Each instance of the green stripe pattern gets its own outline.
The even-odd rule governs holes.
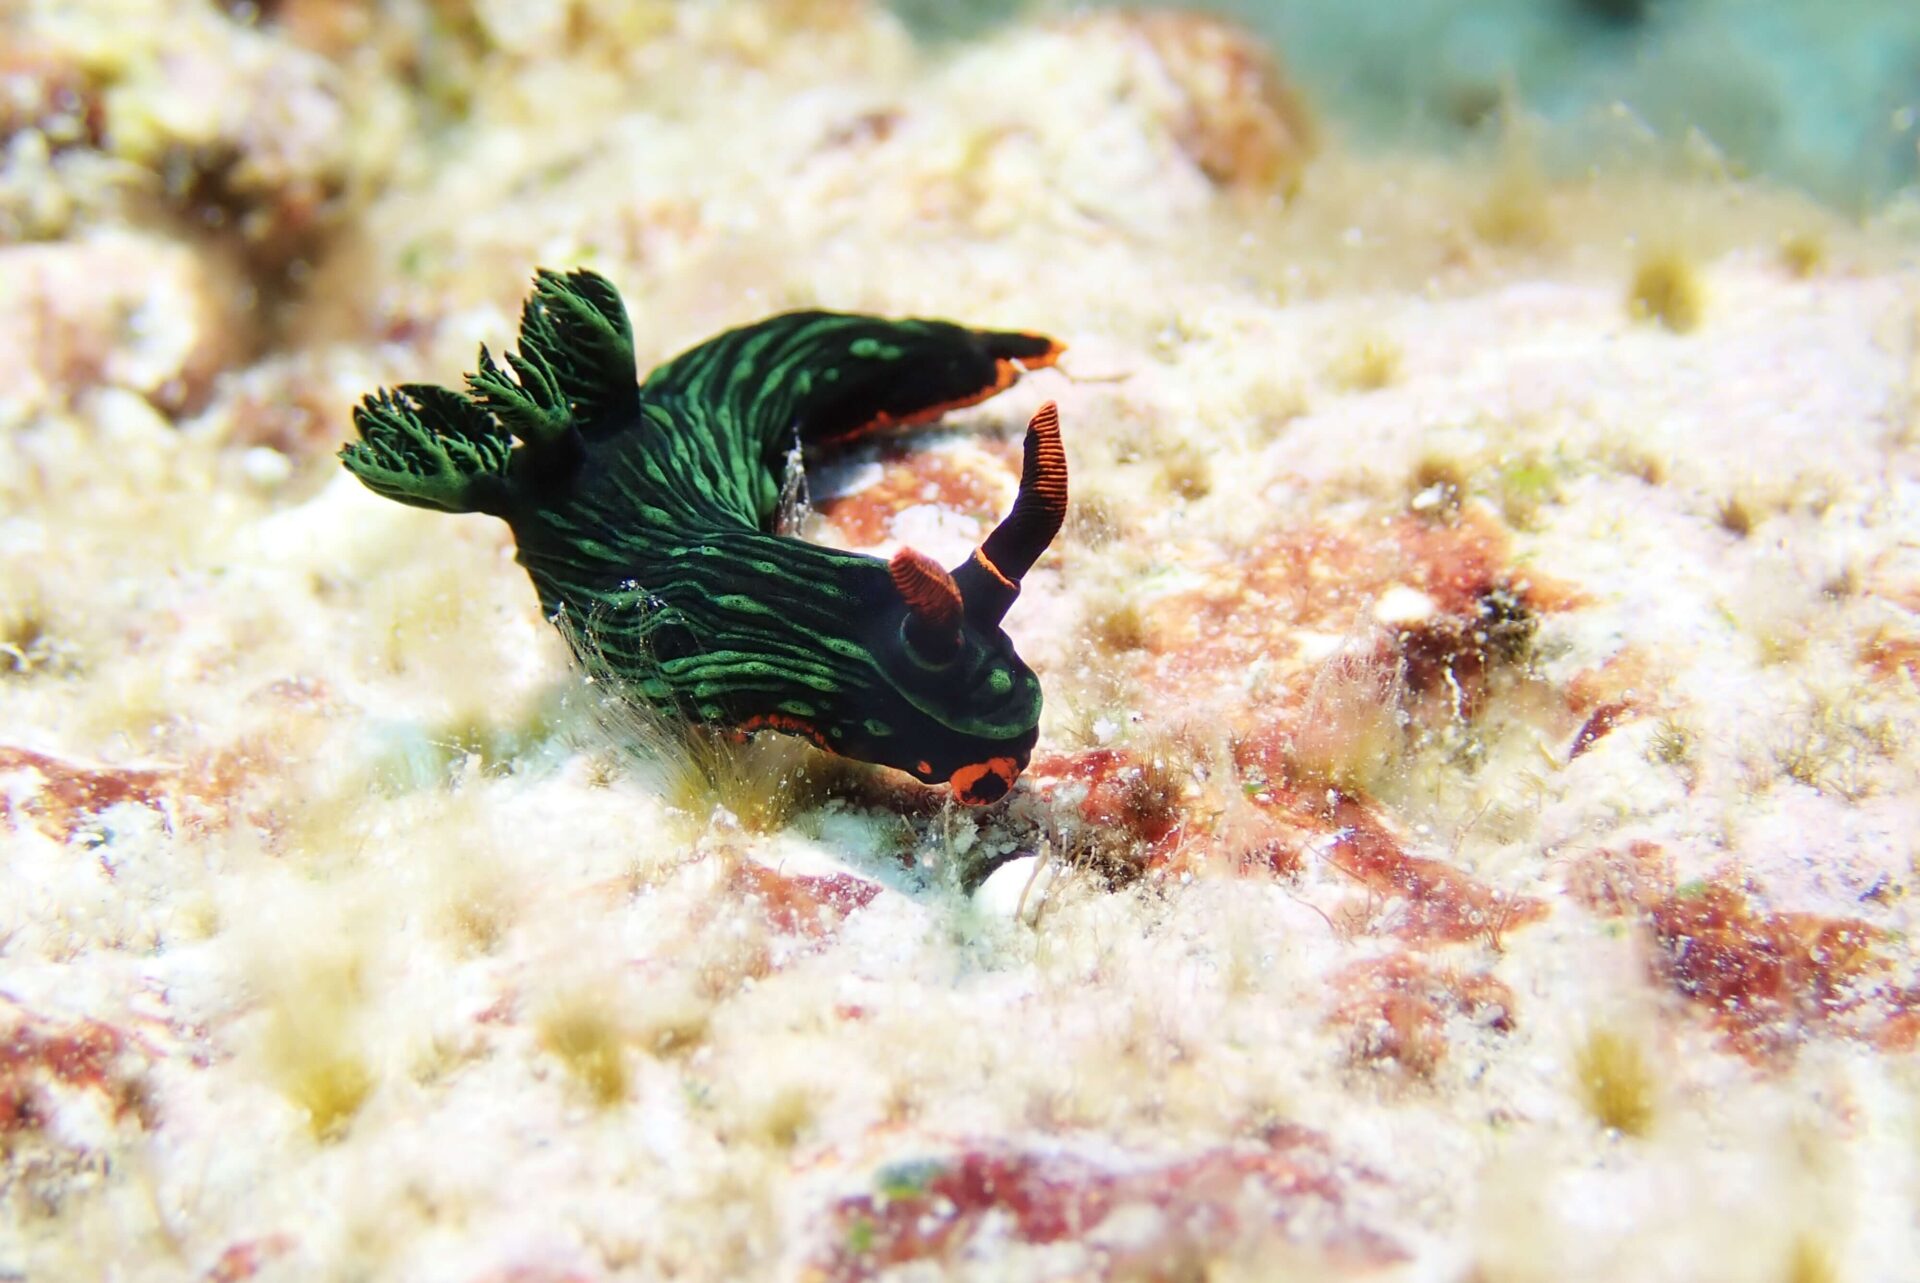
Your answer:
[[[342,450],[343,463],[378,494],[421,506],[504,516],[546,612],[630,696],[722,728],[767,726],[806,733],[837,751],[939,780],[965,765],[1006,755],[1024,765],[1035,739],[1041,688],[1001,630],[969,627],[958,657],[931,669],[901,642],[905,608],[882,561],[771,533],[793,447],[817,445],[979,394],[995,380],[994,336],[938,321],[902,321],[824,312],[790,313],[724,334],[666,363],[637,385],[630,326],[616,290],[595,274],[540,272],[522,318],[519,350],[498,364],[485,349],[464,393],[415,384],[369,397],[354,415],[361,439]]]

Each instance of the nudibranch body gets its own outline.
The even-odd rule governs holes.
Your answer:
[[[926,421],[1009,388],[1024,370],[1054,363],[1062,347],[1039,334],[971,330],[951,323],[820,312],[795,312],[727,332],[669,361],[638,383],[630,324],[617,290],[598,274],[540,272],[522,315],[519,349],[498,365],[483,345],[464,392],[413,383],[367,397],[353,415],[361,440],[342,449],[343,464],[374,492],[413,506],[497,515],[508,522],[545,611],[634,697],[719,728],[797,733],[836,753],[905,770],[926,782],[949,781],[959,801],[984,805],[1005,795],[1036,742],[1042,689],[1000,626],[1023,577],[1058,531],[1067,506],[1066,465],[1053,404],[1044,405],[1027,429],[1022,480],[1012,511],[968,559],[952,571],[908,548],[886,561],[773,533],[793,450],[845,443],[882,428]]]

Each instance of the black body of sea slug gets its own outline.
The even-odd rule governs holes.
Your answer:
[[[1042,702],[1041,685],[1000,626],[1024,576],[1058,531],[1067,507],[1067,474],[1055,407],[1048,402],[1028,425],[1020,490],[1009,516],[952,572],[908,548],[888,561],[796,540],[773,531],[795,449],[842,444],[884,427],[923,422],[1006,389],[1026,370],[1054,363],[1063,348],[1043,335],[973,330],[945,322],[818,312],[793,312],[727,332],[672,359],[638,383],[629,321],[617,290],[598,274],[540,272],[522,316],[518,350],[498,365],[484,346],[464,391],[414,383],[370,395],[353,413],[360,439],[341,450],[343,464],[374,492],[410,505],[505,518],[546,613],[632,697],[721,729],[797,733],[836,753],[905,770],[928,783],[948,781],[960,802],[986,804],[1005,796],[1032,754]]]

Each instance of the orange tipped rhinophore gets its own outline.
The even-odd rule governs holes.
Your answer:
[[[961,594],[951,575],[933,559],[910,548],[904,548],[895,553],[889,564],[890,578],[909,609],[904,631],[909,644],[922,659],[938,662],[951,658],[961,645],[963,605]]]
[[[970,619],[985,626],[997,626],[1019,592],[1019,583],[1058,533],[1068,508],[1068,475],[1056,403],[1050,401],[1041,406],[1030,421],[1024,441],[1022,478],[1013,508],[953,576],[960,589]]]

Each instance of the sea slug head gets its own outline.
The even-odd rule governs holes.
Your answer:
[[[888,563],[892,604],[873,625],[881,631],[874,648],[886,677],[891,715],[902,723],[864,746],[863,756],[908,771],[928,783],[948,782],[956,799],[969,805],[987,805],[1005,796],[1028,761],[1037,738],[1042,696],[1039,679],[1018,656],[1001,625],[1025,575],[1058,532],[1067,508],[1067,472],[1055,405],[1049,402],[1035,414],[1027,430],[1021,486],[1011,512],[964,563],[951,571],[912,549],[903,549]]]

